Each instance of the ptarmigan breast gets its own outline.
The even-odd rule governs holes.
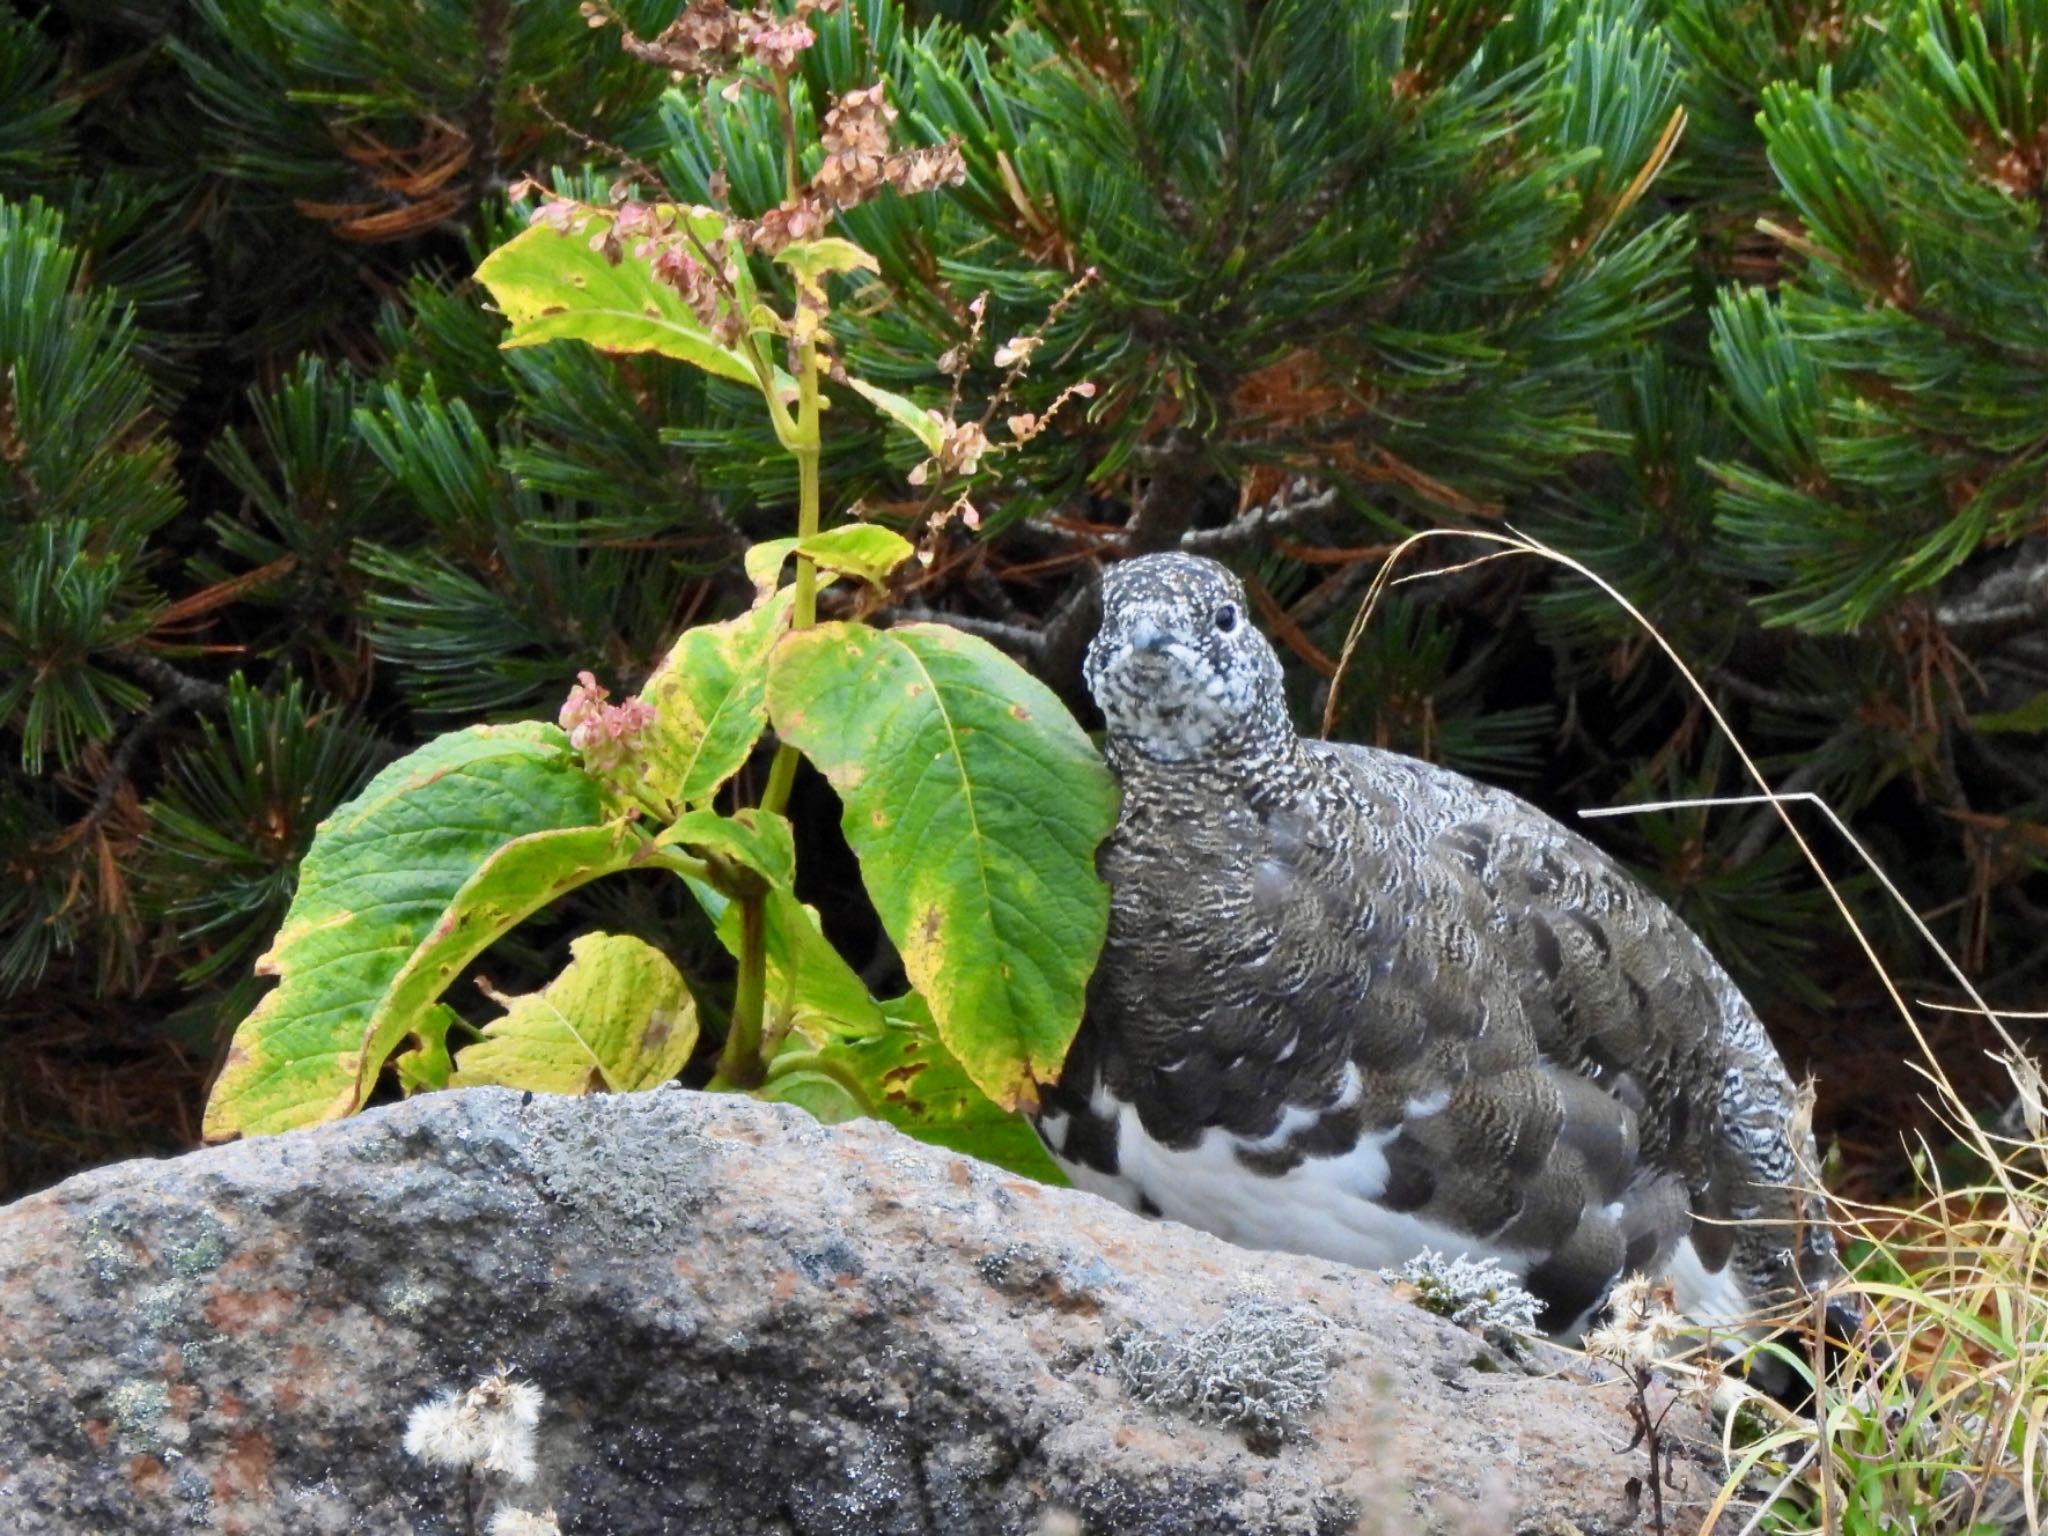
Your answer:
[[[1219,564],[1164,554],[1122,562],[1104,578],[1104,619],[1086,665],[1125,800],[1100,864],[1113,893],[1109,934],[1078,1040],[1038,1119],[1047,1146],[1079,1186],[1247,1244],[1380,1267],[1430,1248],[1500,1258],[1545,1303],[1547,1328],[1579,1332],[1626,1272],[1672,1277],[1685,1311],[1726,1322],[1774,1305],[1838,1271],[1818,1193],[1796,1189],[1813,1146],[1794,1146],[1793,1088],[1754,1011],[1689,928],[1594,846],[1512,795],[1396,753],[1299,739],[1287,715],[1278,659],[1248,619],[1241,585]]]

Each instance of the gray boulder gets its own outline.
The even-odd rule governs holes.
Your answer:
[[[10,1536],[485,1532],[505,1509],[556,1510],[562,1532],[874,1536],[1418,1532],[1612,1533],[1636,1528],[1645,1461],[1630,1441],[1624,1384],[1572,1358],[1540,1351],[1536,1375],[1363,1273],[1323,1261],[1256,1253],[915,1143],[873,1122],[826,1130],[788,1107],[679,1091],[565,1100],[480,1090],[434,1094],[316,1130],[99,1170],[0,1210],[0,1531]],[[425,1464],[401,1448],[411,1412],[500,1368],[543,1390],[531,1480]],[[1666,1508],[1697,1511],[1715,1487],[1710,1468],[1682,1460]],[[1670,1429],[1701,1438],[1683,1406]]]

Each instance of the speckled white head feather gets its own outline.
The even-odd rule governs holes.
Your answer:
[[[1086,656],[1085,673],[1090,692],[1105,715],[1112,757],[1135,755],[1161,763],[1260,756],[1291,740],[1280,665],[1269,643],[1250,621],[1243,584],[1219,563],[1192,555],[1162,554],[1136,558],[1111,567],[1102,580],[1102,625]]]

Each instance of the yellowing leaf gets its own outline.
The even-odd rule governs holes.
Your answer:
[[[849,240],[834,236],[792,243],[777,254],[776,261],[791,268],[807,291],[822,300],[823,294],[822,280],[827,274],[854,271],[880,272],[879,263],[874,256]]]
[[[603,221],[595,221],[586,231],[566,235],[540,225],[531,226],[487,256],[476,273],[512,325],[504,347],[534,345],[558,339],[579,339],[610,353],[652,352],[676,358],[736,382],[758,384],[755,368],[742,352],[717,340],[675,288],[657,279],[646,261],[628,254],[615,264],[588,243]]]
[[[755,1097],[792,1104],[803,1109],[824,1124],[837,1124],[865,1117],[865,1110],[857,1098],[841,1083],[826,1073],[794,1069],[772,1077],[755,1091]]]
[[[501,934],[541,907],[584,882],[633,863],[645,842],[624,823],[604,824],[599,786],[577,766],[562,731],[548,724],[472,728],[439,738],[387,768],[320,827],[300,870],[298,889],[281,930],[257,969],[279,981],[240,1025],[205,1110],[207,1139],[278,1132],[353,1113],[366,1099],[387,1059],[408,1034],[431,1038],[434,1005],[455,976]]]
[[[571,235],[540,225],[531,226],[488,255],[476,273],[512,325],[505,348],[572,338],[613,353],[655,353],[684,361],[722,377],[759,388],[760,374],[747,351],[719,340],[673,286],[657,278],[646,260],[626,250],[615,263],[589,243],[610,221],[599,215]],[[744,259],[729,266],[737,296],[719,302],[747,316],[751,331],[780,332],[781,321],[755,303],[752,279]],[[710,209],[683,210],[708,253],[718,260],[723,251],[724,219]],[[799,394],[794,378],[771,364],[769,372],[779,399],[792,403]]]
[[[744,569],[756,592],[757,600],[773,594],[779,585],[781,570],[799,541],[794,536],[760,542],[749,547],[743,558]]]
[[[701,854],[713,854],[754,871],[772,886],[785,890],[794,885],[796,859],[793,833],[787,818],[756,808],[743,808],[734,816],[725,816],[709,810],[697,810],[682,815],[655,840],[659,846],[682,846]]]
[[[1042,1182],[1062,1185],[1067,1182],[1024,1116],[1003,1109],[981,1092],[939,1037],[928,1008],[914,992],[885,1004],[886,1027],[869,1035],[832,1042],[814,1055],[859,1086],[877,1116],[917,1139],[970,1155]]]
[[[413,1031],[414,1045],[392,1057],[392,1066],[406,1094],[446,1088],[453,1068],[446,1038],[449,1028],[458,1019],[453,1009],[442,1003],[426,1009]]]
[[[1094,872],[1095,850],[1114,824],[1116,789],[1097,753],[1054,695],[991,645],[942,625],[913,624],[882,630],[834,622],[786,637],[771,657],[767,704],[778,731],[825,773],[843,800],[843,829],[860,862],[863,881],[914,985],[931,1007],[941,1040],[981,1091],[1005,1109],[1032,1101],[1035,1082],[1055,1076],[1079,1021],[1085,986],[1106,931],[1108,894]]]
[[[695,1004],[680,974],[661,952],[635,937],[588,933],[571,944],[571,963],[540,992],[501,999],[506,1014],[484,1027],[483,1039],[458,1053],[451,1087],[494,1085],[560,1094],[596,1091],[629,1092],[653,1087],[674,1077],[687,1062],[699,1035]]]
[[[849,375],[845,380],[846,385],[867,400],[892,421],[915,437],[930,455],[938,455],[944,447],[946,427],[944,422],[907,398]]]
[[[747,760],[766,723],[764,696],[767,653],[786,627],[794,594],[784,591],[735,619],[691,628],[680,637],[639,695],[655,709],[654,721],[643,738],[649,788],[660,798],[682,806],[706,802]]]
[[[873,524],[851,523],[815,534],[798,542],[795,550],[825,570],[839,572],[881,588],[890,574],[915,555],[915,546],[893,530]]]

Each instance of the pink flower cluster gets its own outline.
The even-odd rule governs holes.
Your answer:
[[[597,682],[591,671],[581,671],[558,716],[560,727],[568,733],[571,745],[583,756],[587,768],[601,771],[619,766],[637,750],[639,739],[655,720],[655,708],[636,696],[616,705],[608,704],[609,690]]]

